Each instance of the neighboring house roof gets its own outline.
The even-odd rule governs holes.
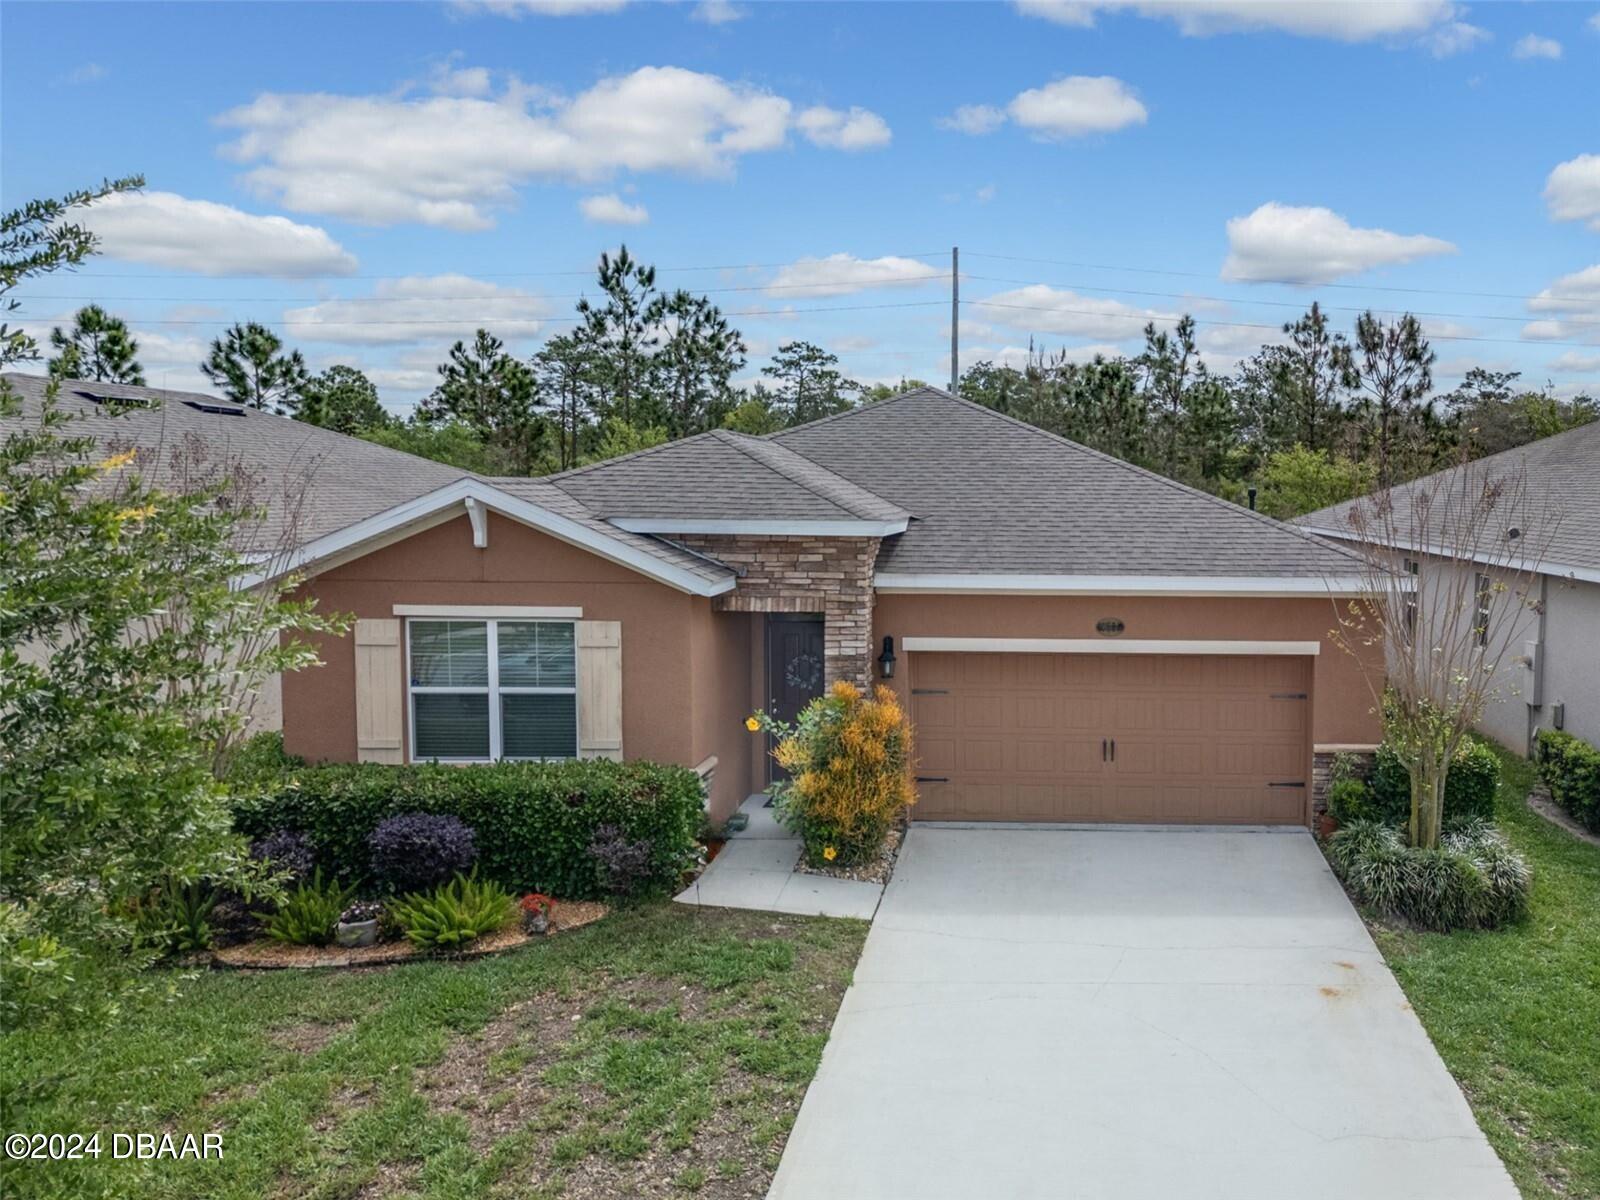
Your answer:
[[[1019,590],[1035,579],[1043,590],[1061,590],[1066,576],[1102,580],[1197,578],[1250,591],[1263,579],[1299,581],[1303,590],[1322,592],[1328,578],[1352,579],[1362,570],[1358,557],[1289,526],[937,389],[923,388],[775,434],[769,439],[917,514],[905,534],[885,543],[876,566],[880,585],[959,587],[963,577],[1008,577]]]
[[[590,510],[626,530],[673,533],[762,532],[830,533],[842,536],[883,536],[903,531],[910,513],[859,485],[776,443],[719,429],[546,478],[549,483],[574,497]]]
[[[1411,504],[1416,496],[1442,482],[1459,479],[1463,472],[1486,479],[1519,475],[1523,510],[1513,521],[1521,527],[1523,544],[1542,548],[1544,572],[1600,582],[1600,420],[1393,488],[1397,525],[1401,529],[1414,528]],[[1295,518],[1295,525],[1326,536],[1354,540],[1349,517],[1360,501],[1350,501]]]

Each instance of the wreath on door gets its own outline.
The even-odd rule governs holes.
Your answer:
[[[807,653],[802,653],[790,660],[786,667],[784,676],[786,684],[792,688],[805,689],[814,689],[820,681],[822,673],[822,662],[817,656]]]

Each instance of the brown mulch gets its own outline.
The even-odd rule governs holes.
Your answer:
[[[1541,783],[1535,785],[1528,794],[1526,801],[1530,809],[1548,821],[1558,826],[1579,839],[1592,845],[1600,846],[1600,835],[1589,831],[1556,803],[1545,786]]]
[[[814,867],[807,864],[803,857],[795,866],[796,873],[810,874],[880,884],[886,884],[892,874],[906,827],[901,823],[892,828],[886,836],[884,844],[878,856],[870,862],[846,867]]]
[[[289,945],[268,939],[216,949],[211,956],[213,965],[241,969],[312,969],[374,966],[422,958],[432,957],[405,940],[382,942],[369,947],[348,948],[335,945],[326,947]],[[481,937],[462,950],[447,956],[451,958],[471,958],[508,951],[550,935],[528,935],[515,923],[498,932]],[[599,920],[609,912],[608,906],[596,902],[556,901],[551,910],[551,934],[574,930]]]

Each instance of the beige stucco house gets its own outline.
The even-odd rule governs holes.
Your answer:
[[[282,726],[287,749],[315,760],[402,762],[597,756],[650,758],[698,767],[710,777],[709,809],[720,817],[769,780],[767,748],[743,721],[757,707],[787,718],[833,681],[884,682],[901,692],[917,729],[919,819],[1304,824],[1312,818],[1315,765],[1341,747],[1371,747],[1379,730],[1359,664],[1330,643],[1331,599],[1360,587],[1358,560],[1336,545],[929,387],[762,438],[717,431],[544,479],[484,478],[206,397],[87,384],[68,393],[97,431],[143,429],[142,442],[177,424],[275,468],[315,460],[307,514],[289,560],[262,561],[263,575],[293,566],[307,595],[357,618],[349,636],[322,640],[322,665],[282,680]],[[114,391],[149,403],[112,418],[97,395]],[[12,379],[36,396],[39,380]]]

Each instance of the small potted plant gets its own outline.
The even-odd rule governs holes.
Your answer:
[[[550,926],[550,918],[553,902],[549,896],[538,893],[531,893],[523,896],[519,903],[522,930],[533,935],[542,935],[548,933]]]
[[[375,901],[357,901],[345,909],[341,914],[335,930],[335,939],[340,946],[351,948],[369,947],[377,942],[383,905]]]

